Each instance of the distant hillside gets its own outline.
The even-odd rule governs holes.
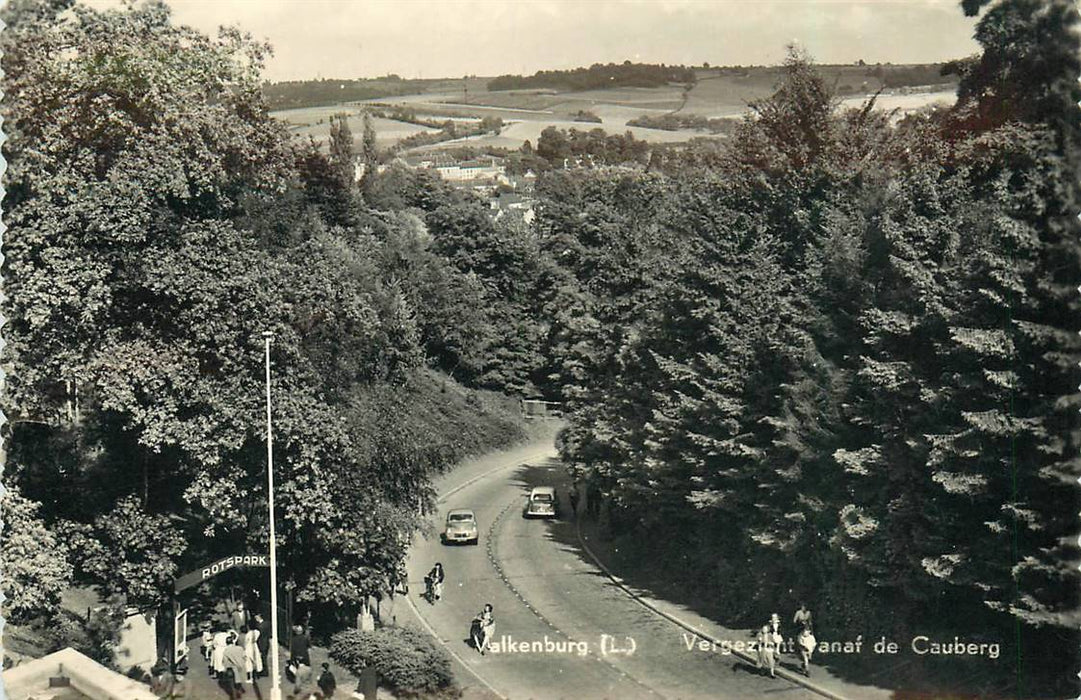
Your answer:
[[[324,79],[265,83],[262,89],[272,111],[298,108],[324,106],[348,102],[406,95],[449,89],[453,86],[462,86],[462,80],[438,79],[403,79],[394,74],[385,77],[366,79]]]
[[[783,69],[779,66],[736,66],[694,67],[627,63],[596,65],[568,70],[541,71],[531,76],[505,75],[490,79],[471,76],[461,79],[403,79],[396,75],[366,79],[327,79],[265,83],[262,88],[272,111],[327,106],[359,101],[428,93],[456,94],[456,102],[488,104],[483,95],[521,89],[547,90],[564,93],[623,88],[660,88],[674,84],[697,85],[693,94],[716,91],[723,83],[733,89],[742,87],[750,98],[771,93]],[[819,70],[841,95],[868,94],[880,89],[956,84],[957,76],[942,76],[942,64],[897,65],[885,64],[818,65]],[[718,84],[702,90],[712,83]]]
[[[503,75],[488,82],[489,91],[538,88],[577,91],[615,87],[659,87],[671,82],[682,83],[692,83],[696,80],[694,70],[688,67],[633,63],[626,61],[621,64],[595,64],[589,67],[564,70],[540,71],[531,76]]]

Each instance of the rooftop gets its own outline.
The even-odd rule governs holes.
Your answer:
[[[5,697],[9,700],[130,700],[158,700],[147,686],[109,669],[70,647],[44,657],[23,663],[3,672],[3,688]]]

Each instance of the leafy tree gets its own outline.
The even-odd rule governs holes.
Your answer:
[[[348,188],[352,186],[354,182],[355,166],[354,143],[347,116],[343,114],[331,116],[329,142],[330,162],[343,187]]]
[[[444,461],[414,458],[446,447],[438,435],[413,425],[394,445],[373,438],[391,427],[350,409],[362,397],[413,388],[388,416],[407,416],[457,385],[427,379],[426,343],[449,357],[469,356],[468,337],[452,335],[453,323],[466,319],[478,285],[408,237],[402,220],[384,220],[361,205],[342,167],[349,140],[338,124],[336,162],[309,146],[293,146],[285,129],[268,115],[257,80],[265,47],[230,29],[216,40],[171,24],[167,6],[153,2],[100,12],[79,6],[16,3],[5,8],[3,111],[9,128],[6,181],[7,271],[10,276],[9,376],[13,376],[5,410],[14,417],[12,453],[20,458],[14,482],[47,505],[47,516],[72,519],[68,531],[81,548],[78,575],[140,603],[158,600],[182,562],[267,544],[262,332],[272,330],[279,550],[302,600],[353,605],[399,563],[429,492],[427,480]],[[460,402],[452,410],[467,427],[493,426],[477,445],[501,444],[520,435],[501,418]],[[424,182],[408,195],[436,208],[445,192]],[[416,243],[416,260],[396,268],[395,258]],[[384,536],[340,538],[341,531],[374,533],[385,522]],[[419,307],[437,296],[446,304],[435,311]],[[341,496],[339,483],[357,484]]]
[[[16,488],[6,488],[0,498],[4,516],[0,550],[4,573],[3,581],[4,617],[11,623],[22,624],[38,616],[55,614],[59,610],[61,594],[70,584],[73,572],[68,560],[69,545],[48,528],[39,515],[40,505],[23,497]]]
[[[365,112],[363,125],[362,148],[362,155],[363,161],[369,169],[374,169],[378,161],[378,154],[376,142],[376,133],[373,120],[370,113]]]
[[[1047,124],[1068,140],[1059,145],[1076,149],[1078,131],[1081,121],[1074,108],[1081,99],[1081,89],[1073,78],[1081,69],[1081,60],[1078,56],[1076,30],[1079,20],[1076,6],[1064,0],[963,0],[961,4],[967,16],[976,16],[985,10],[977,25],[975,37],[984,49],[976,61],[952,67],[963,72],[958,94],[960,111],[964,118],[975,120],[981,129],[993,128],[1009,121],[1039,122]]]
[[[426,221],[431,232],[435,251],[445,257],[460,271],[475,278],[483,285],[486,304],[489,308],[487,336],[490,340],[485,349],[487,360],[474,379],[482,386],[503,389],[522,394],[532,393],[531,375],[540,363],[541,327],[532,313],[535,286],[541,273],[540,252],[528,231],[493,222],[488,213],[473,201],[438,208],[428,213]]]
[[[105,594],[123,596],[131,605],[148,606],[168,600],[178,571],[176,562],[187,546],[184,537],[168,516],[153,516],[146,512],[135,497],[127,497],[119,502],[111,512],[96,519],[92,525],[68,523],[62,527],[80,571],[99,586]]]
[[[553,164],[560,163],[570,155],[569,145],[563,131],[553,126],[548,126],[541,132],[536,148],[536,154],[540,157]]]

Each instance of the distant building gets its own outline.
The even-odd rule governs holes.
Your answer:
[[[445,153],[431,152],[425,154],[404,156],[400,160],[409,167],[417,169],[429,169],[439,173],[444,180],[456,184],[477,186],[486,184],[490,185],[500,183],[510,185],[502,159],[490,155],[469,160],[460,161]]]
[[[509,185],[517,191],[524,192],[532,192],[536,182],[537,176],[532,170],[527,170],[524,174],[508,176]]]
[[[497,197],[490,200],[490,205],[493,212],[493,219],[498,221],[505,216],[512,215],[520,216],[524,223],[529,224],[535,219],[535,199],[516,193],[504,193]]]

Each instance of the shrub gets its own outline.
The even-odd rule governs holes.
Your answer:
[[[642,115],[628,121],[626,125],[655,129],[673,131],[689,129],[690,130],[705,131],[716,134],[731,134],[739,123],[739,119],[727,118],[708,118],[701,115],[689,114],[669,114],[659,115]]]
[[[65,610],[58,611],[55,615],[37,621],[37,628],[48,653],[71,647],[109,668],[116,668],[115,650],[120,638],[120,633],[125,617],[124,609],[118,600],[112,599],[106,605],[94,610],[86,621]]]
[[[434,695],[445,697],[456,697],[459,693],[453,678],[449,657],[429,636],[418,630],[407,627],[386,627],[370,632],[347,630],[335,634],[331,641],[330,655],[334,660],[352,673],[359,675],[362,669],[370,666],[375,668],[383,684],[390,688],[396,695],[404,697],[430,697]]]

